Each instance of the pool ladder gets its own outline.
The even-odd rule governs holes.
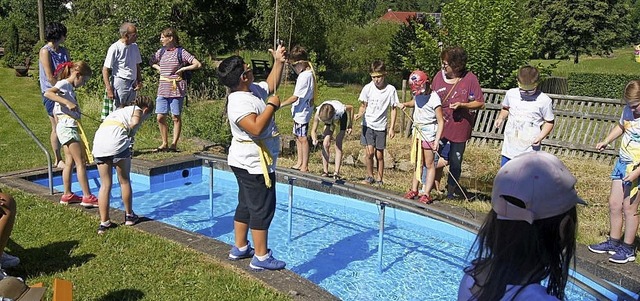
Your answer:
[[[45,154],[47,159],[48,172],[49,192],[52,196],[54,194],[53,185],[53,181],[52,162],[51,157],[49,152],[39,139],[35,135],[5,100],[0,95],[0,101],[7,109],[13,116],[23,128],[36,143]]]

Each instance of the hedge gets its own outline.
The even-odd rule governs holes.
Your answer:
[[[571,72],[568,77],[568,94],[570,95],[609,98],[621,98],[622,93],[624,88],[629,81],[640,79],[638,75],[620,74],[585,73],[575,73]]]

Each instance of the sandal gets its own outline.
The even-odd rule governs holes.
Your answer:
[[[326,172],[324,172],[320,175],[323,177],[329,177],[329,174]]]
[[[421,203],[427,205],[432,204],[434,202],[432,198],[430,196],[426,195],[423,195],[417,200]]]
[[[333,177],[335,180],[341,180],[343,179],[339,174],[335,173],[334,172]]]
[[[418,191],[409,190],[406,194],[405,192],[404,198],[413,200],[414,199],[419,195]]]

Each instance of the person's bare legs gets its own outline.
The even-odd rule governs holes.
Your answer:
[[[626,196],[622,205],[624,217],[624,243],[630,245],[634,245],[639,223],[637,213],[639,200],[637,195],[632,199]]]
[[[299,168],[301,172],[308,172],[309,150],[309,145],[307,136],[303,136],[301,137],[297,137],[296,142],[297,147],[298,151],[298,158]]]
[[[248,224],[236,221],[234,221],[234,243],[237,248],[243,248],[241,247],[247,246],[248,242]]]
[[[384,163],[384,149],[376,149],[377,169],[377,176],[379,180],[377,180],[381,182],[383,181]]]
[[[99,164],[97,166],[99,172],[101,185],[98,196],[98,204],[100,217],[100,221],[103,222],[110,220],[109,214],[109,210],[110,196],[112,185],[112,165],[109,161],[109,163]]]
[[[331,135],[327,135],[325,134],[323,139],[322,148],[322,155],[323,173],[327,174],[328,176],[329,171],[328,166],[330,158],[330,153],[329,151],[331,143],[332,138]]]
[[[119,161],[116,165],[116,169],[118,177],[119,184],[121,189],[121,195],[125,211],[125,214],[133,214],[132,203],[132,189],[130,181],[130,177],[131,159],[125,159]]]
[[[268,230],[261,230],[251,229],[251,231],[253,242],[256,257],[257,256],[263,256],[267,254],[268,252],[267,242],[268,238]]]
[[[431,150],[427,150],[423,149],[422,151],[424,156],[423,157],[423,161],[427,169],[427,171],[424,191],[425,195],[429,196],[434,184],[436,173],[434,161],[434,154]]]
[[[76,172],[78,183],[82,189],[83,195],[87,197],[91,195],[90,187],[89,187],[87,174],[86,171],[85,159],[83,155],[84,150],[82,149],[81,142],[73,141],[68,143],[68,147],[69,153],[72,159],[75,164]],[[71,183],[69,183],[69,190],[71,186]],[[69,181],[71,178],[69,173],[69,175]]]
[[[157,120],[160,132],[162,143],[158,148],[159,149],[167,148],[168,146],[168,125],[166,120],[167,118],[167,114],[157,114]]]
[[[182,127],[181,115],[172,115],[173,123],[174,127],[173,128],[173,140],[171,146],[172,149],[177,149],[177,144],[181,134],[181,125]]]
[[[0,216],[0,255],[2,255],[10,237],[15,221],[17,209],[16,203],[12,196],[6,193],[0,192],[0,210],[2,210],[2,216]]]
[[[364,159],[366,168],[367,176],[373,178],[373,157],[376,150],[375,149],[373,145],[366,145],[365,148],[366,152],[365,157]]]
[[[345,131],[339,131],[339,132],[336,137],[335,152],[335,167],[334,174],[336,175],[340,175],[341,163],[343,155],[342,148],[343,150],[343,140],[345,135]]]
[[[51,125],[50,142],[54,155],[54,166],[59,168],[58,164],[62,161],[61,150],[61,145],[58,139],[57,134],[56,128],[57,126],[57,119],[53,116],[49,116],[49,118]]]
[[[62,172],[63,185],[64,195],[72,194],[73,193],[71,189],[71,178],[72,170],[74,166],[74,161],[73,157],[70,152],[69,147],[68,145],[64,145],[62,146],[65,156],[65,165]]]
[[[610,238],[615,239],[622,240],[623,215],[623,202],[627,201],[624,196],[624,190],[623,185],[621,180],[613,180],[612,183],[611,190],[609,198],[609,205],[610,227]]]

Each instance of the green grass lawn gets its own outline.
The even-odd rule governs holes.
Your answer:
[[[547,66],[553,63],[557,63],[557,68],[553,70],[553,75],[556,76],[566,77],[570,72],[589,73],[620,74],[636,74],[640,75],[640,63],[636,62],[634,56],[634,49],[632,45],[626,47],[615,49],[611,55],[607,56],[593,56],[581,55],[578,64],[573,64],[573,57],[565,60],[532,60],[529,62],[533,65],[540,63]]]
[[[44,282],[48,289],[46,300],[51,298],[53,278],[57,277],[73,281],[75,300],[290,300],[287,296],[276,292],[244,274],[209,257],[173,242],[127,227],[120,227],[102,236],[96,234],[99,218],[85,213],[79,208],[61,206],[38,197],[2,187],[7,192],[13,194],[18,203],[18,216],[11,240],[7,248],[9,252],[20,257],[23,262],[15,269],[9,270],[8,274],[25,277],[27,283]],[[18,114],[46,147],[50,149],[49,138],[50,125],[41,101],[38,83],[32,78],[16,78],[11,69],[0,68],[0,94]],[[0,117],[3,121],[0,131],[0,173],[43,166],[48,162],[43,153],[9,113],[4,106],[0,106]],[[159,142],[156,124],[151,120],[146,123],[139,133],[135,146],[144,149],[154,148]],[[85,114],[98,118],[99,98],[81,94],[80,101]],[[91,141],[98,123],[85,117],[83,124]],[[146,158],[157,159],[170,154],[147,154]],[[184,144],[185,152],[193,151],[192,145]]]

